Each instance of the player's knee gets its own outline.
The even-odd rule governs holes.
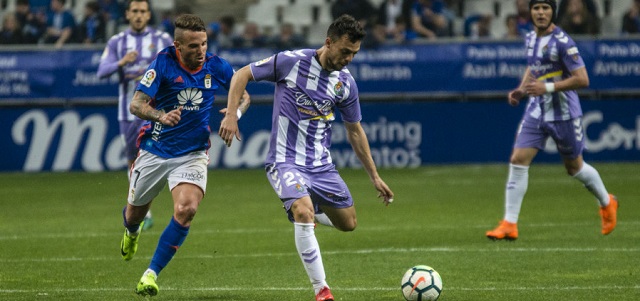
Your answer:
[[[350,232],[355,230],[357,226],[357,220],[354,218],[342,222],[338,224],[334,224],[334,225],[336,228],[337,229],[344,232]]]
[[[191,206],[177,205],[175,209],[175,216],[177,217],[180,222],[184,222],[187,223],[191,221],[194,217],[197,211],[196,207]]]
[[[314,221],[314,212],[313,207],[310,207],[298,204],[298,202],[295,202],[291,208],[291,212],[296,222],[305,223],[313,223]]]

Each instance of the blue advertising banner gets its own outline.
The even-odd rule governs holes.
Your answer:
[[[362,103],[363,118],[362,123],[370,142],[372,154],[377,165],[383,168],[410,168],[428,164],[507,162],[518,123],[524,108],[524,103],[515,109],[502,101],[486,102],[426,102]],[[126,161],[122,154],[123,146],[119,137],[115,106],[84,106],[70,109],[49,107],[45,108],[13,107],[3,108],[0,123],[0,144],[2,148],[0,159],[0,171],[26,171],[30,172],[79,170],[86,171],[120,170],[126,168]],[[587,150],[584,155],[586,161],[640,161],[640,100],[583,101],[584,120]],[[242,118],[239,123],[243,141],[234,141],[232,148],[227,148],[216,133],[222,115],[215,113],[210,124],[212,129],[209,167],[214,168],[261,168],[268,148],[272,108],[266,104],[255,104]],[[331,156],[338,167],[360,167],[359,161],[347,141],[344,126],[337,121],[333,126]],[[550,142],[537,158],[535,162],[561,162],[554,146]]]
[[[523,42],[452,42],[444,43],[382,47],[378,49],[362,49],[348,68],[357,80],[362,96],[400,94],[427,95],[434,92],[447,93],[500,92],[510,90],[517,86],[526,68]],[[0,51],[0,104],[5,100],[49,100],[54,99],[88,101],[95,99],[115,99],[117,95],[117,75],[102,79],[95,76],[102,50],[86,50],[34,51]],[[626,40],[582,40],[577,42],[588,69],[591,82],[590,91],[640,90],[640,40]],[[247,64],[272,55],[273,51],[269,49],[253,49],[249,50],[224,50],[218,54],[227,60],[237,69]],[[256,97],[270,97],[273,93],[273,84],[264,82],[250,85],[248,91]]]

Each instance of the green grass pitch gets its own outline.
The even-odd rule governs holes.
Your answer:
[[[359,228],[347,234],[320,225],[316,230],[329,282],[337,300],[403,300],[399,282],[406,269],[419,264],[432,265],[441,275],[445,286],[440,300],[640,300],[640,163],[593,163],[602,176],[609,190],[620,199],[619,224],[610,236],[602,236],[596,201],[578,181],[566,175],[561,164],[535,165],[530,170],[529,190],[525,198],[519,222],[520,238],[514,242],[494,242],[485,238],[484,232],[498,224],[503,212],[503,192],[507,171],[507,164],[426,166],[416,169],[386,169],[379,172],[396,194],[395,202],[388,207],[382,206],[364,170],[341,170],[356,201]],[[0,300],[141,300],[133,291],[139,278],[148,265],[159,236],[173,213],[170,195],[166,189],[153,203],[155,226],[141,237],[138,253],[131,262],[123,262],[118,251],[123,229],[121,212],[128,191],[125,171],[99,173],[2,173],[0,180]],[[292,227],[261,170],[209,170],[208,189],[184,245],[158,278],[160,291],[154,300],[313,300],[313,292],[295,250]]]

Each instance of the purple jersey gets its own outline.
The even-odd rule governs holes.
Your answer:
[[[361,118],[357,85],[346,67],[339,71],[328,72],[322,69],[314,49],[305,49],[293,51],[285,51],[249,65],[255,81],[268,80],[276,83],[269,151],[266,160],[267,164],[277,162],[286,162],[300,166],[315,167],[331,165],[332,161],[329,150],[331,139],[331,123],[335,118],[334,109],[338,107],[343,121],[352,123],[359,122]]]
[[[139,147],[156,155],[165,158],[174,158],[196,151],[205,150],[210,147],[209,137],[210,133],[209,121],[216,91],[222,87],[228,90],[234,70],[226,60],[207,52],[204,64],[199,70],[195,71],[188,70],[181,65],[174,45],[159,52],[157,57],[151,64],[141,80],[137,89],[152,98],[151,104],[154,108],[168,112],[182,106],[181,120],[174,126],[166,126],[159,122],[148,121],[142,126]]]
[[[130,28],[110,38],[102,55],[97,74],[100,77],[106,77],[118,71],[119,78],[118,121],[133,121],[135,117],[129,111],[129,105],[136,87],[139,81],[151,62],[155,59],[158,51],[172,45],[174,41],[167,33],[148,27],[143,32],[139,33],[133,32]],[[135,62],[126,65],[121,68],[118,67],[118,61],[122,59],[126,53],[134,50],[138,51],[138,55]]]
[[[577,69],[585,67],[583,60],[575,43],[562,29],[556,26],[552,33],[546,36],[538,37],[535,32],[529,33],[526,38],[527,55],[529,68],[533,77],[540,81],[548,82],[549,83],[562,80],[571,76],[571,72]],[[546,121],[557,121],[574,119],[582,116],[582,112],[577,93],[575,90],[564,91],[544,94],[537,97],[530,97],[529,103],[525,115],[525,117]]]

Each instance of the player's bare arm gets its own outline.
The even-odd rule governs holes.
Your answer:
[[[233,75],[230,86],[227,103],[227,106],[224,118],[222,119],[219,131],[219,135],[228,147],[230,147],[234,137],[240,141],[241,140],[238,128],[238,117],[237,113],[238,109],[241,105],[241,101],[246,93],[246,87],[249,81],[254,79],[249,66],[247,65],[239,70]]]
[[[380,177],[372,157],[367,137],[360,123],[358,122],[354,123],[344,122],[347,133],[347,137],[356,155],[367,172],[376,190],[379,192],[378,197],[382,197],[384,205],[389,205],[393,200],[394,194],[384,181]]]
[[[581,67],[571,72],[572,76],[569,77],[563,80],[552,83],[553,85],[553,91],[558,91],[575,90],[588,87],[589,85],[589,80],[587,72],[585,67]],[[525,87],[525,91],[530,95],[535,96],[539,96],[549,92],[548,87],[547,89],[546,84],[550,84],[542,81],[532,80]]]
[[[250,99],[250,94],[245,90],[241,99],[240,100],[239,106],[236,112],[240,114],[238,119],[240,119],[240,115],[244,115],[244,113],[246,113],[249,108],[251,100]],[[226,107],[218,111],[223,115],[226,115],[227,109]]]
[[[149,120],[161,123],[165,125],[172,126],[176,125],[181,119],[181,115],[182,107],[172,110],[166,113],[161,110],[157,110],[150,105],[151,97],[148,95],[140,91],[136,91],[130,105],[130,112],[140,118],[145,120]]]

